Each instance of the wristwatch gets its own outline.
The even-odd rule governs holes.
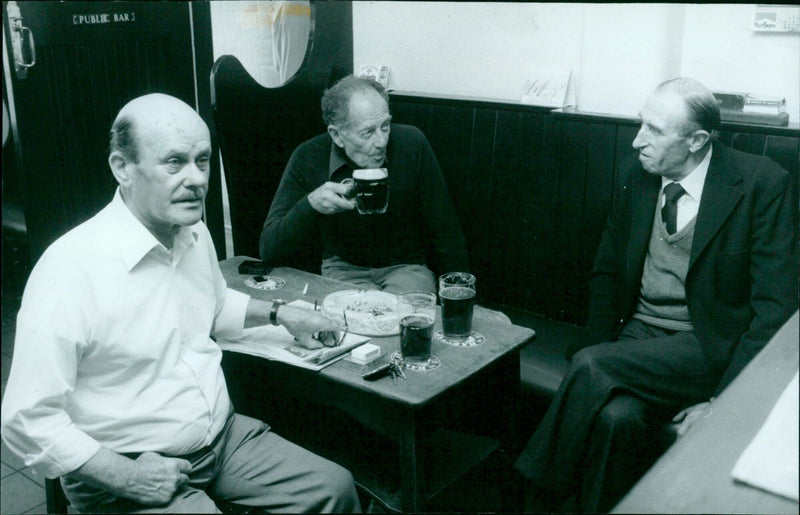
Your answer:
[[[272,300],[272,306],[269,315],[269,320],[270,324],[275,326],[279,325],[277,319],[278,308],[282,305],[286,304],[286,302],[282,300]]]

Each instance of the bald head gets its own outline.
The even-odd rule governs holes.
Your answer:
[[[684,77],[679,77],[661,83],[655,90],[653,94],[674,94],[682,99],[686,109],[686,118],[682,128],[683,133],[687,133],[697,129],[702,129],[710,134],[719,129],[721,121],[718,104],[712,92],[705,86],[695,79]]]
[[[180,99],[161,93],[154,93],[138,97],[128,102],[119,112],[112,125],[110,132],[110,139],[109,152],[117,151],[133,162],[139,162],[139,135],[144,131],[162,126],[177,119],[193,119],[200,123],[204,123],[197,113],[187,104]]]
[[[119,190],[125,204],[141,223],[167,248],[171,247],[174,236],[181,227],[195,224],[202,218],[210,171],[211,143],[208,127],[192,108],[176,98],[161,94],[151,94],[132,100],[121,109],[111,129],[109,166],[120,186]]]

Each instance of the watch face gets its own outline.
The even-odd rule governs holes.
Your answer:
[[[249,278],[244,281],[247,287],[263,290],[274,290],[282,288],[285,285],[286,281],[282,278],[274,276],[258,276]]]

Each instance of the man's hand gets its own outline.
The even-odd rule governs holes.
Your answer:
[[[165,457],[153,452],[144,452],[135,460],[138,466],[137,472],[126,489],[125,496],[142,504],[159,506],[168,503],[173,497],[179,488],[187,484],[189,480],[188,476],[192,468],[190,462],[182,459]]]
[[[187,460],[165,457],[153,452],[144,452],[135,460],[130,459],[101,446],[96,454],[80,467],[67,476],[108,491],[119,497],[125,498],[147,505],[164,505],[171,501],[178,489],[188,483],[192,466]]]
[[[320,186],[312,192],[308,194],[308,200],[314,210],[327,215],[355,209],[355,201],[351,199],[346,198],[353,186],[329,181]]]
[[[314,335],[318,333],[326,336],[342,330],[336,322],[324,316],[318,312],[287,305],[284,305],[279,308],[277,316],[277,321],[287,329],[296,339],[301,346],[310,349],[315,349],[323,347],[324,342],[328,347],[333,345],[328,343],[329,340],[335,343],[335,338],[328,338],[323,341],[315,339]]]
[[[680,423],[677,430],[678,434],[682,435],[686,433],[694,421],[700,418],[708,417],[712,411],[710,402],[703,402],[684,409],[675,416],[672,420],[673,423]]]
[[[338,341],[342,329],[337,322],[324,316],[319,312],[284,304],[279,307],[277,313],[277,321],[279,325],[283,325],[297,340],[300,346],[310,349],[316,349],[326,346],[335,346]],[[246,328],[269,324],[269,314],[273,305],[271,302],[251,297],[248,303],[244,327]]]

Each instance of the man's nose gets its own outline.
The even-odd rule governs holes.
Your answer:
[[[638,149],[639,149],[645,146],[645,141],[643,133],[644,128],[640,128],[635,138],[632,143],[633,148]]]
[[[381,148],[385,148],[387,146],[389,137],[389,133],[379,130],[375,132],[376,135],[374,139],[374,143],[375,147]]]
[[[208,180],[208,174],[203,170],[198,167],[196,163],[192,162],[187,165],[185,170],[184,185],[187,187],[206,187]]]

